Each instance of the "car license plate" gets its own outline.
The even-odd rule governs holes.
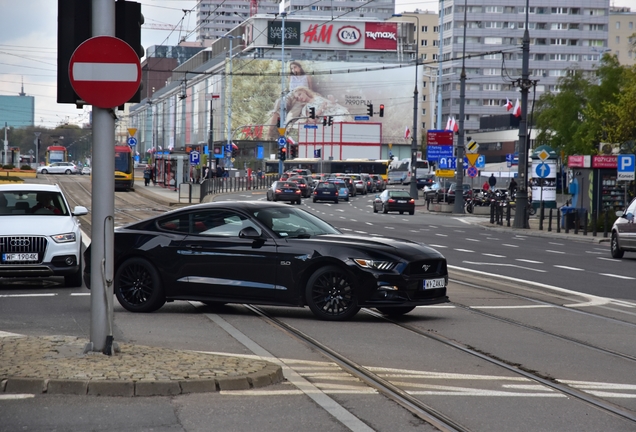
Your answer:
[[[396,202],[401,203],[405,203],[408,201],[404,200],[399,200]]]
[[[288,193],[292,193],[295,191],[291,190],[286,190],[283,192]]]
[[[443,278],[439,279],[429,279],[424,281],[424,289],[444,288],[445,284],[445,280],[446,279]]]
[[[326,195],[329,195],[331,193],[329,192],[322,192]]]
[[[38,253],[6,253],[8,254],[3,254],[3,261],[37,261],[38,259]]]

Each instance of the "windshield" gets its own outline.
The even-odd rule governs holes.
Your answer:
[[[326,222],[311,214],[303,210],[291,207],[287,208],[274,207],[259,210],[254,213],[254,217],[271,229],[279,238],[307,238],[319,235],[330,234],[340,234],[342,233]]]
[[[26,214],[43,215],[60,215],[64,216],[70,213],[60,192],[54,191],[7,191],[0,194],[0,215],[22,215]]]

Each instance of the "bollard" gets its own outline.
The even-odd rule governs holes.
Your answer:
[[[583,235],[586,236],[587,236],[588,228],[588,215],[587,210],[584,210],[583,216],[584,216],[583,222],[584,221]]]
[[[565,232],[567,234],[569,234],[569,224],[568,226],[566,215],[567,217],[567,212],[564,216],[564,220]]]
[[[540,204],[539,226],[539,230],[542,231],[543,229],[544,211],[544,201],[541,201]]]
[[[552,222],[553,210],[554,209],[550,208],[549,215],[548,223],[548,227],[547,231],[550,232],[552,231]]]
[[[557,233],[560,233],[561,227],[561,213],[559,208],[557,208]]]
[[[494,202],[491,202],[490,209],[490,223],[493,224],[495,223],[495,217],[494,213],[495,211]]]
[[[497,210],[497,224],[502,226],[503,224],[503,208],[502,203],[499,203]]]
[[[510,218],[511,220],[511,209],[509,204],[506,209],[506,215],[507,223],[507,227],[510,227],[511,225]]]
[[[579,226],[580,222],[578,209],[575,209],[574,212],[575,227],[574,228],[574,234],[578,234]]]
[[[593,210],[592,213],[592,226],[593,231],[592,233],[593,237],[596,237],[597,235],[597,217],[596,210]]]
[[[609,223],[608,215],[608,211],[606,208],[605,212],[604,225],[604,238],[607,238],[608,236],[608,221]]]

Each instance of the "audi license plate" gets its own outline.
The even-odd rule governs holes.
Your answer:
[[[443,278],[439,279],[429,279],[424,281],[424,289],[444,288],[445,284],[445,280],[446,279]]]
[[[2,255],[2,257],[3,261],[7,262],[8,261],[37,261],[38,259],[38,253],[7,253]]]

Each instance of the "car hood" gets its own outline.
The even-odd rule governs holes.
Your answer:
[[[351,248],[353,250],[357,249],[362,250],[371,250],[395,255],[408,260],[414,260],[426,258],[445,258],[438,251],[427,245],[403,239],[380,237],[363,237],[351,235],[332,234],[330,235],[323,235],[308,239],[302,240],[305,242],[326,244],[331,243]]]
[[[72,232],[77,229],[77,225],[73,219],[69,217],[40,215],[13,215],[5,217],[0,216],[0,228],[2,235],[48,235]]]

